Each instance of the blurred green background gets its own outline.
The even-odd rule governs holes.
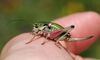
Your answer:
[[[100,13],[100,0],[0,0],[0,49],[2,49],[6,42],[13,37],[24,32],[28,32],[32,30],[32,24],[38,22],[50,22],[50,21],[60,17],[68,15],[73,13],[85,11],[95,11],[99,13]],[[99,43],[100,41],[97,41],[94,45],[90,47],[91,48],[81,54],[82,56],[87,57],[100,58],[100,45]]]

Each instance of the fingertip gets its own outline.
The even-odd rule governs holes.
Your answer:
[[[79,20],[87,20],[88,21],[88,20],[91,20],[92,21],[93,19],[98,20],[99,23],[100,23],[100,20],[98,20],[98,17],[100,19],[100,15],[97,12],[94,12],[94,11],[88,11],[88,12],[78,12],[79,13],[71,14],[71,15],[65,16],[61,18],[59,18],[53,21],[51,21],[60,24],[61,26],[65,27],[71,24],[74,24],[75,26],[74,21],[76,21],[76,20],[79,21]],[[89,19],[87,20],[87,19]],[[73,21],[73,22],[72,22]]]
[[[25,34],[21,34],[11,39],[6,45],[1,54],[0,58],[3,60],[3,59],[8,60],[26,60],[24,59],[28,60],[26,59],[36,60],[34,59],[43,60],[48,60],[48,58],[51,60],[68,60],[66,59],[71,60],[72,60],[72,57],[68,54],[69,53],[64,50],[66,49],[63,49],[63,47],[60,48],[55,45],[55,42],[51,41],[49,41],[46,43],[44,44],[46,45],[41,45],[41,42],[42,44],[45,40],[46,42],[46,39],[42,37],[31,42],[32,43],[26,44],[25,43],[29,41],[30,41],[30,39],[34,36],[28,33],[23,33]]]
[[[78,54],[84,51],[94,43],[97,39],[98,37],[99,39],[100,33],[100,25],[99,27],[100,21],[100,15],[98,13],[91,11],[87,12],[82,12],[74,14],[72,14],[68,16],[66,16],[62,18],[57,19],[54,21],[52,21],[58,24],[59,24],[64,27],[72,25],[75,25],[75,27],[71,32],[72,37],[79,37],[92,36],[90,37],[91,39],[86,40],[78,42],[73,42],[68,44],[68,42],[65,46],[65,43],[63,46],[65,47],[67,45],[71,46],[68,48],[74,53]]]

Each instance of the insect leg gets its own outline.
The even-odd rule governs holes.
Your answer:
[[[62,34],[60,34],[56,39],[55,37],[56,43],[55,44],[59,47],[58,43],[60,42],[58,41],[62,41],[66,39],[68,34],[70,37],[69,32],[72,31],[75,26],[73,25],[70,26],[66,27],[61,31],[63,31]]]
[[[66,38],[63,34],[63,36],[55,38],[54,40],[56,41],[55,44],[57,47],[61,48],[61,43],[60,45],[59,41],[62,41]]]
[[[62,30],[63,32],[56,38],[54,39],[56,39],[56,43],[57,43],[62,40],[64,40],[68,37],[66,36],[70,34],[69,32],[72,31],[75,26],[73,25],[66,27],[63,29]]]
[[[40,44],[43,45],[48,42],[48,38],[50,35],[48,32],[46,38],[45,36],[46,40],[42,43]]]
[[[76,26],[73,25],[66,27],[61,31],[66,32],[66,34],[67,34],[72,31],[75,27]]]
[[[80,41],[89,39],[93,37],[94,36],[87,36],[83,38],[72,38],[72,37],[67,40],[73,42],[76,41]]]
[[[26,43],[27,44],[31,43],[37,35],[34,35],[31,40]]]
[[[68,47],[67,45],[66,49],[64,48],[68,53],[72,58],[74,60],[76,60],[72,53],[71,52],[68,48]]]

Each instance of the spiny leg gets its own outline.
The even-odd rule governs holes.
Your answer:
[[[55,43],[58,47],[58,42],[61,40],[63,40],[67,37],[65,37],[71,30],[72,32],[72,29],[76,26],[73,25],[69,26],[61,30],[65,33],[59,37],[59,35],[56,39],[55,37],[56,43]],[[45,41],[41,44],[43,45],[47,42],[49,41]],[[46,39],[51,36],[48,36],[51,34],[47,35],[46,38]]]
[[[73,42],[76,41],[80,41],[89,39],[93,37],[94,36],[85,36],[87,37],[79,38],[72,38],[72,37],[67,40]]]
[[[71,56],[73,60],[76,60],[74,56],[73,56],[71,52],[68,48],[68,45],[65,49],[70,56]]]
[[[57,42],[62,41],[66,40],[66,37],[68,39],[70,37],[70,33],[66,34],[65,34],[60,37],[57,41],[56,43],[59,43]],[[72,58],[74,60],[75,60],[74,55],[73,57],[70,50],[68,50],[68,47],[65,49]],[[69,41],[67,41],[67,42],[68,42]]]
[[[75,58],[72,54],[70,50],[68,50],[68,46],[66,49],[64,48],[72,58],[74,60],[75,60]],[[61,49],[61,47],[64,47],[58,42],[61,40],[57,40],[55,44],[57,47]]]
[[[72,31],[75,27],[76,26],[72,25],[67,27],[66,27],[63,29],[62,30],[63,32],[67,32],[65,33],[67,34]]]
[[[31,43],[37,35],[38,29],[38,28],[37,24],[33,24],[33,28],[31,33],[33,36],[31,40],[26,43],[27,44]]]
[[[48,38],[50,35],[48,32],[46,38],[45,36],[46,40],[42,43],[40,44],[43,45],[48,42]]]
[[[57,47],[61,49],[61,47],[64,47],[58,42],[62,40],[57,40],[55,44]],[[68,47],[65,49],[72,58],[74,60],[75,60],[75,59],[74,55],[73,57],[70,50],[68,50]]]
[[[61,49],[61,45],[58,40],[55,42],[55,44],[56,46]]]
[[[64,32],[61,34],[56,38],[55,37],[56,43],[55,44],[59,47],[58,43],[60,42],[58,41],[62,41],[69,37],[70,37],[70,33],[68,32],[72,31],[72,29],[76,26],[72,25],[68,27],[67,27],[62,30]],[[68,35],[68,36],[67,37],[67,35]]]
[[[70,25],[72,26],[67,27],[62,30],[63,32],[63,33],[59,35],[59,36],[55,38],[57,44],[59,41],[62,41],[69,37],[70,37],[70,33],[68,32],[72,31],[72,30],[74,27],[74,25]]]
[[[27,44],[31,43],[37,35],[34,35],[31,40],[26,43]]]
[[[26,43],[27,44],[31,43],[37,35],[38,37],[39,35],[39,34],[35,32],[31,31],[33,32],[31,33],[33,36],[31,40]]]
[[[67,40],[73,42],[71,41],[75,42],[73,41],[79,41],[89,39],[93,37],[94,36],[86,36],[88,37],[80,38],[69,38],[69,40]],[[75,57],[72,55],[70,49],[69,51],[67,46],[67,49],[66,49],[68,53],[73,59],[74,60],[75,60]]]
[[[61,48],[61,44],[58,42],[61,41],[65,40],[66,36],[65,38],[65,35],[63,35],[61,36],[56,38],[55,41],[56,41],[55,44],[57,47]]]
[[[56,42],[56,46],[60,48],[61,48],[62,45],[58,44],[60,40],[61,41],[62,41],[66,39],[66,37],[65,36],[61,36]],[[70,49],[69,51],[67,46],[66,50],[70,56],[71,56],[73,60],[75,60],[75,58],[76,57],[72,56]]]
[[[46,26],[41,26],[41,24],[36,24],[38,23],[34,24],[33,23],[33,28],[31,33],[33,34],[31,35],[34,35],[32,39],[28,42],[25,44],[27,44],[33,41],[36,36],[41,36],[43,33],[45,27],[46,29]]]

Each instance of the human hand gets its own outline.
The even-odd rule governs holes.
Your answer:
[[[45,38],[42,37],[36,40],[35,40],[29,44],[24,44],[27,42],[31,39],[32,39],[33,36],[29,33],[25,33],[21,34],[15,37],[8,42],[4,48],[1,54],[0,60],[73,60],[72,58],[65,49],[61,48],[60,50],[55,44],[55,42],[50,41],[43,45],[40,44],[43,42],[44,42]],[[100,25],[99,27],[100,22],[100,18],[99,14],[92,12],[82,12],[84,13],[79,13],[75,14],[65,17],[58,19],[54,21],[53,22],[57,23],[65,27],[65,26],[74,25],[75,25],[75,29],[71,32],[72,36],[77,37],[83,37],[87,35],[93,35],[94,37],[88,40],[81,41],[77,42],[79,43],[75,42],[68,43],[64,42],[60,42],[65,48],[68,47],[68,49],[72,52],[76,54],[78,54],[82,52],[88,48],[91,44],[93,44],[100,35]],[[75,55],[71,53],[71,54],[75,59],[76,60],[94,60],[96,59],[83,58],[79,56]],[[78,45],[76,46],[76,43]],[[75,48],[77,47],[78,47],[79,48]]]

